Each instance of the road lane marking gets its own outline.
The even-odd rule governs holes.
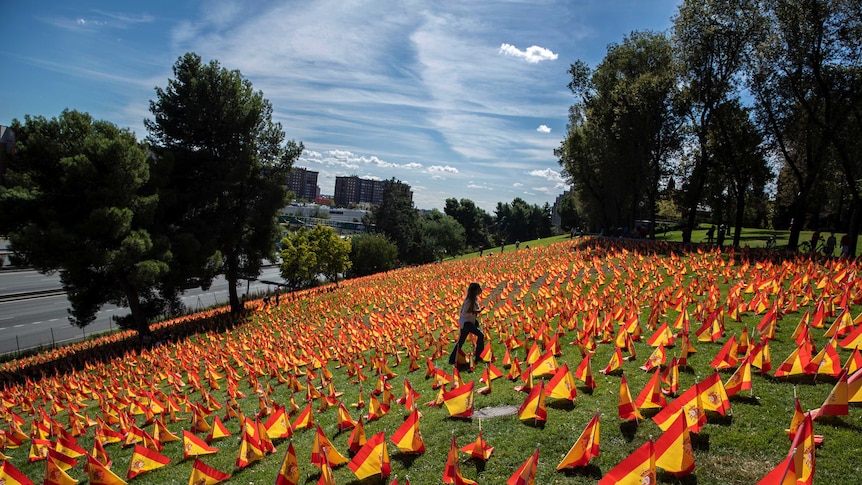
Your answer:
[[[24,324],[17,324],[19,325],[15,325],[14,328],[19,328],[24,326]]]
[[[42,321],[35,321],[37,322],[32,322],[31,325],[35,325],[43,323]]]
[[[49,320],[49,322],[53,322],[58,320],[58,318],[53,318]]]
[[[1,329],[0,327],[0,331],[8,329],[6,327],[2,327]]]

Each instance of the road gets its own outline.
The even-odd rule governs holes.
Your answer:
[[[9,299],[8,295],[46,291],[60,288],[58,275],[47,276],[33,271],[2,271],[0,275],[0,303],[0,354],[33,348],[42,345],[66,343],[84,338],[88,335],[116,328],[110,318],[115,315],[122,316],[128,314],[128,309],[106,304],[98,313],[96,320],[83,330],[71,325],[67,318],[70,305],[65,294],[51,294],[23,299]],[[228,302],[228,286],[225,280],[219,276],[207,292],[198,289],[190,290],[181,299],[190,310]],[[244,281],[238,289],[240,296],[246,293],[255,294],[275,290],[274,286],[254,280],[249,286]],[[258,280],[282,282],[277,267],[265,268]]]

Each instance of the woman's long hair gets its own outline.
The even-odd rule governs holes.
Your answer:
[[[473,282],[469,284],[466,297],[472,303],[476,303],[478,296],[481,291],[481,287],[478,282]]]

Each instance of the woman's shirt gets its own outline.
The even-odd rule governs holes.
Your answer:
[[[475,323],[478,314],[480,310],[477,300],[472,302],[466,297],[462,304],[460,312],[459,321],[459,326],[463,327],[464,323],[468,322],[471,323]]]

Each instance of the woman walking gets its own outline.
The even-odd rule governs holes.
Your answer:
[[[482,290],[481,286],[475,282],[471,282],[468,287],[466,296],[460,310],[459,323],[460,332],[458,340],[449,357],[449,364],[455,365],[458,353],[469,334],[473,334],[477,336],[477,341],[475,349],[475,359],[478,360],[484,348],[484,335],[479,326],[477,317],[481,310],[478,301],[478,296]]]

